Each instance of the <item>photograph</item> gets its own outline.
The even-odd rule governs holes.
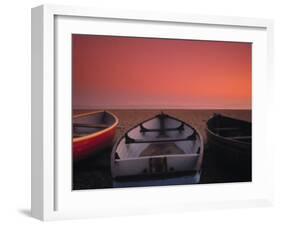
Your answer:
[[[71,38],[72,46],[72,131],[72,154],[72,190],[139,187],[156,186],[209,184],[214,183],[239,183],[252,181],[252,42],[215,41],[150,37],[138,37],[78,34],[73,33]]]

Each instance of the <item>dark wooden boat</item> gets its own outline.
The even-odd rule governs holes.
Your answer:
[[[216,114],[208,120],[207,125],[207,131],[208,145],[213,151],[217,152],[217,158],[222,165],[228,167],[235,167],[240,169],[251,168],[251,148],[252,134],[251,129],[252,127],[250,122],[232,118],[218,114]]]
[[[131,129],[122,137],[114,145],[111,158],[111,167],[112,177],[121,179],[125,177],[137,178],[139,176],[171,175],[181,172],[196,174],[199,170],[200,172],[203,155],[203,142],[202,137],[199,132],[189,125],[178,119],[162,113],[137,125]]]
[[[113,114],[107,111],[97,111],[95,112],[85,113],[77,115],[73,117],[73,160],[79,160],[85,158],[99,150],[109,147],[112,143],[114,139],[117,125],[118,123],[118,118]]]

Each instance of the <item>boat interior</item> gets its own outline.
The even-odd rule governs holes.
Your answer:
[[[183,122],[164,114],[161,114],[157,116],[136,126],[136,127],[127,132],[123,138],[119,142],[116,150],[115,159],[126,159],[144,157],[151,156],[168,155],[191,154],[198,154],[200,151],[200,147],[201,143],[199,134],[191,127]]]
[[[208,121],[208,128],[216,134],[223,137],[243,142],[251,142],[251,137],[252,139],[251,132],[251,123],[249,122],[244,121],[227,117],[220,115],[215,115],[212,119]]]
[[[83,115],[73,118],[73,138],[83,137],[84,136],[101,131],[109,127],[115,123],[115,119],[114,116],[105,111],[100,111],[102,112],[96,112],[91,114],[87,114]]]

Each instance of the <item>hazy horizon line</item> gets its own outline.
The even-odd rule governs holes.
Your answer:
[[[215,107],[211,108],[212,107],[206,108],[201,108],[189,107],[191,108],[183,107],[169,107],[165,108],[161,107],[134,107],[130,106],[124,107],[116,107],[118,106],[112,107],[100,107],[94,106],[92,107],[73,107],[72,110],[92,110],[97,109],[110,110],[114,109],[112,110],[252,110],[252,108],[219,108]]]

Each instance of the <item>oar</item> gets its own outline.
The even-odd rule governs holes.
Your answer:
[[[86,133],[88,134],[83,133],[85,134],[75,133],[73,135],[74,139],[76,137],[81,137],[91,134],[89,133],[90,134]]]
[[[231,127],[225,127],[223,128],[214,128],[214,130],[223,131],[228,131],[231,130],[229,131],[234,130],[238,130],[241,128]]]
[[[106,124],[89,124],[77,123],[73,123],[73,126],[76,127],[80,127],[95,128],[106,128],[110,126]]]
[[[111,125],[103,124],[91,124],[77,123],[73,123],[73,127],[78,127],[93,128],[107,128]],[[117,128],[124,128],[124,126],[117,126]]]
[[[227,137],[226,135],[226,138],[237,140],[236,139],[242,140],[240,139],[250,139],[253,137],[251,136],[239,136]]]

